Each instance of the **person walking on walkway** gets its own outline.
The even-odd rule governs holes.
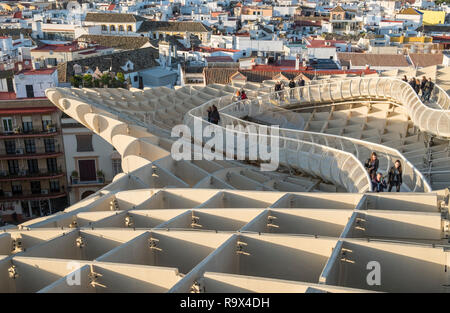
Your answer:
[[[372,183],[372,188],[374,192],[383,192],[387,187],[386,181],[383,178],[381,173],[375,173],[377,174],[373,176]]]
[[[388,174],[388,183],[389,187],[388,191],[391,192],[391,191],[394,186],[396,187],[396,191],[398,192],[400,191],[400,187],[402,183],[402,172],[401,161],[397,160],[394,165],[395,166],[392,166]]]
[[[210,105],[207,109],[207,121],[211,123],[211,121],[212,109]]]
[[[420,90],[421,84],[421,83],[419,79],[416,79],[415,90],[417,95],[418,95],[421,89]]]
[[[422,80],[420,85],[421,93],[422,93],[421,97],[422,101],[424,99],[425,91],[425,86],[427,82],[427,78],[424,76],[423,75]]]
[[[425,86],[425,94],[424,99],[425,101],[429,101],[430,100],[431,94],[434,88],[434,84],[431,79],[431,76],[426,83]]]
[[[365,167],[372,178],[372,174],[374,174],[377,172],[379,165],[379,160],[378,160],[376,152],[372,152],[372,153],[369,159],[366,161],[365,166]]]
[[[217,124],[219,123],[220,119],[220,115],[216,106],[214,105],[212,106],[211,119],[211,123],[218,125]]]
[[[413,89],[414,91],[416,88],[416,80],[415,78],[411,78],[409,82],[410,85]]]

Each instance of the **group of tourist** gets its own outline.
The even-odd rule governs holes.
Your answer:
[[[390,169],[388,173],[388,180],[387,184],[383,177],[382,173],[378,172],[379,162],[376,152],[372,152],[371,157],[366,161],[365,166],[368,172],[371,179],[372,187],[373,191],[378,192],[383,192],[386,188],[390,193],[395,186],[397,192],[400,192],[400,187],[402,183],[402,168],[400,160],[396,160],[394,164]]]
[[[291,79],[288,84],[288,86],[290,89],[290,97],[293,98],[294,96],[294,88],[299,87],[304,87],[305,85],[305,81],[302,77],[296,84],[294,80],[295,79]],[[275,83],[274,90],[277,94],[277,96],[280,100],[282,97],[282,93],[280,92],[284,90],[284,84],[280,81],[278,81]],[[302,93],[302,92],[301,88],[300,91],[300,97]]]
[[[248,98],[244,89],[240,90],[237,90],[235,94],[235,101],[245,100],[248,99]]]
[[[406,75],[405,74],[402,80],[408,83],[414,89],[417,94],[421,93],[421,99],[424,101],[429,101],[431,96],[431,94],[434,88],[434,83],[433,83],[431,78],[428,78],[428,79],[424,76],[422,77],[422,81],[414,77],[412,77],[409,81]]]
[[[212,123],[217,125],[219,123],[220,119],[220,115],[216,106],[215,105],[211,105],[213,106],[208,107],[207,112],[207,118],[208,122]]]

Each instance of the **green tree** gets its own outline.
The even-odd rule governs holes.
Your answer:
[[[109,87],[107,86],[111,85],[111,77],[109,73],[104,73],[101,77],[100,79],[103,87]]]
[[[92,75],[88,74],[85,74],[83,77],[83,86],[87,88],[92,88],[93,86],[93,80]]]
[[[82,82],[82,77],[79,75],[74,75],[74,76],[70,78],[70,81],[71,85],[77,88],[79,88]]]

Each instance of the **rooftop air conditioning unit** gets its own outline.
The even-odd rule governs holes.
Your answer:
[[[44,189],[40,191],[42,192],[40,193],[44,194],[48,194],[49,192],[49,191]]]
[[[24,149],[22,148],[17,148],[16,150],[16,154],[20,154],[20,155],[24,153]]]

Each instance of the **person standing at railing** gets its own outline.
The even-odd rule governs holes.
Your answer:
[[[276,94],[277,99],[280,99],[280,95],[282,88],[282,83],[279,81],[277,81],[274,87],[274,90]]]
[[[405,74],[402,80],[405,82],[408,82],[407,76]]]
[[[370,176],[371,176],[377,172],[379,165],[379,160],[378,160],[376,152],[372,152],[372,153],[369,159],[366,161],[365,166]]]
[[[434,88],[434,83],[432,81],[431,76],[426,83],[425,86],[425,92],[424,99],[425,101],[429,101],[431,96],[431,94]]]
[[[387,187],[386,181],[383,178],[381,173],[376,173],[376,175],[373,175],[372,184],[372,188],[374,192],[383,192]]]
[[[303,88],[305,85],[305,79],[304,81],[303,76],[298,82],[298,86],[300,87],[299,90],[299,94],[300,98],[303,97]]]
[[[291,99],[294,98],[294,89],[296,86],[296,85],[293,79],[291,79],[288,85],[290,89],[290,97]]]
[[[244,100],[248,99],[247,94],[246,96],[245,90],[242,90],[241,94],[240,95],[240,100]]]
[[[237,90],[235,94],[234,102],[235,101],[239,101],[241,98],[241,94],[240,90]]]
[[[388,191],[391,192],[391,191],[394,186],[396,187],[396,191],[398,192],[400,191],[400,187],[402,183],[402,170],[401,163],[398,159],[389,171],[388,176],[388,183],[389,187]]]

